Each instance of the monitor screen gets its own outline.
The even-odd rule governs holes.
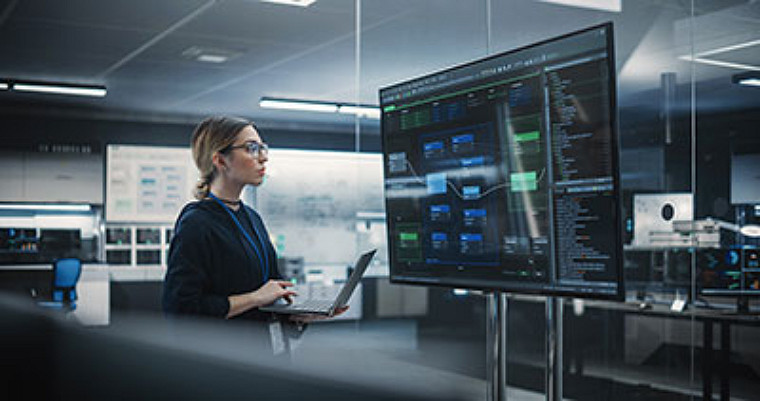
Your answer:
[[[108,244],[127,245],[131,244],[131,229],[127,227],[128,228],[106,228],[106,243]]]
[[[611,24],[604,24],[380,89],[382,135],[391,280],[395,282],[531,293],[621,299],[623,295],[618,153],[615,95],[615,67]]]
[[[156,228],[136,228],[137,244],[160,244],[160,229]]]
[[[105,219],[109,223],[173,223],[185,204],[193,199],[194,186],[197,180],[197,170],[193,161],[190,148],[182,147],[142,146],[107,144],[106,151]]]
[[[760,249],[751,246],[716,249],[698,249],[697,265],[699,269],[699,290],[702,295],[731,296],[760,296]]]
[[[81,230],[77,229],[40,229],[39,249],[48,258],[75,257],[79,257],[81,249]]]

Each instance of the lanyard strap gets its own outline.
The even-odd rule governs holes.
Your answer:
[[[263,280],[265,284],[269,277],[269,261],[267,253],[263,248],[264,258],[262,258],[259,248],[255,243],[247,231],[245,230],[240,222],[233,212],[218,198],[214,194],[209,192],[209,196],[225,209],[237,226],[254,250],[260,262],[263,262],[262,272],[264,273]],[[254,224],[251,221],[251,225],[256,235],[261,242],[262,248],[265,244],[261,240],[261,236]],[[245,206],[241,204],[240,207],[244,208]],[[247,213],[247,210],[243,210]]]

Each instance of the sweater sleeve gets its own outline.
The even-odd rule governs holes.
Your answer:
[[[186,314],[225,317],[229,310],[229,302],[226,296],[208,293],[208,289],[210,277],[204,267],[211,263],[209,252],[211,245],[204,234],[206,231],[200,222],[195,219],[184,219],[178,227],[170,247],[167,273],[164,281],[162,301],[164,312],[168,314]]]

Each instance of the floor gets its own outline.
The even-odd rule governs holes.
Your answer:
[[[484,363],[486,351],[457,342],[443,342],[422,347],[418,343],[417,323],[413,320],[375,320],[377,321],[333,322],[312,324],[301,339],[293,345],[293,362],[318,362],[320,358],[329,358],[329,350],[337,350],[350,361],[367,361],[362,367],[373,376],[396,382],[400,385],[424,383],[433,388],[454,388],[463,399],[483,401],[487,399],[488,382],[484,378],[483,367],[475,368],[471,365]],[[587,362],[582,375],[565,374],[565,395],[574,394],[577,400],[701,400],[701,386],[698,377],[689,379],[688,372],[664,371],[652,368],[602,365]],[[507,399],[521,401],[546,400],[543,390],[543,360],[528,359],[514,351],[508,366],[508,382],[530,383],[525,386],[507,388]],[[752,399],[736,396],[742,391],[733,391],[732,400]],[[714,389],[716,396],[719,389],[716,382]]]
[[[455,365],[463,361],[457,355],[459,351],[450,349],[449,358],[437,358],[433,361],[419,350],[417,342],[416,323],[411,320],[380,320],[382,321],[364,322],[320,323],[311,325],[300,340],[293,344],[293,363],[316,363],[321,358],[330,358],[328,350],[340,350],[341,356],[352,362],[352,367],[356,366],[356,361],[366,361],[362,366],[365,372],[382,379],[394,382],[399,386],[417,386],[421,383],[430,388],[450,388],[463,400],[482,401],[487,399],[488,381],[469,374],[457,373],[463,369]],[[507,387],[507,399],[511,401],[537,401],[546,399],[544,394],[517,388]],[[447,352],[440,352],[439,357]]]
[[[485,378],[485,350],[483,344],[457,338],[455,333],[433,332],[433,336],[441,340],[430,341],[431,333],[427,331],[419,332],[419,323],[413,319],[376,319],[356,321],[334,321],[311,323],[301,338],[292,342],[291,363],[301,365],[342,367],[349,378],[359,371],[363,377],[375,378],[378,383],[391,383],[399,388],[408,387],[413,390],[433,391],[455,395],[462,400],[483,401],[488,399],[488,383]],[[565,373],[564,378],[564,398],[581,401],[696,400],[701,399],[700,377],[690,378],[689,372],[676,372],[666,367],[617,365],[613,363],[601,364],[590,360],[585,363],[582,374]],[[507,401],[532,401],[545,400],[544,387],[544,359],[533,351],[510,349],[509,353]],[[758,392],[744,390],[734,382],[732,386],[732,400],[748,400],[754,398],[741,396]],[[104,330],[124,333],[128,325],[120,324],[121,319],[114,319],[112,325]],[[750,386],[760,387],[756,381]],[[716,383],[714,392],[720,391]]]

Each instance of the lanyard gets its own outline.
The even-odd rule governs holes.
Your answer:
[[[262,258],[259,248],[255,243],[247,231],[245,230],[240,222],[233,212],[218,198],[214,194],[209,192],[209,196],[225,209],[254,250],[260,262],[263,262],[262,272],[264,273],[263,280],[264,284],[268,280],[269,274],[269,262],[266,250],[263,250],[264,258]],[[258,239],[262,238],[255,225],[252,223],[251,225]],[[262,247],[264,247],[263,241],[261,241]],[[245,208],[241,203],[240,207]],[[247,212],[244,208],[244,213]]]

